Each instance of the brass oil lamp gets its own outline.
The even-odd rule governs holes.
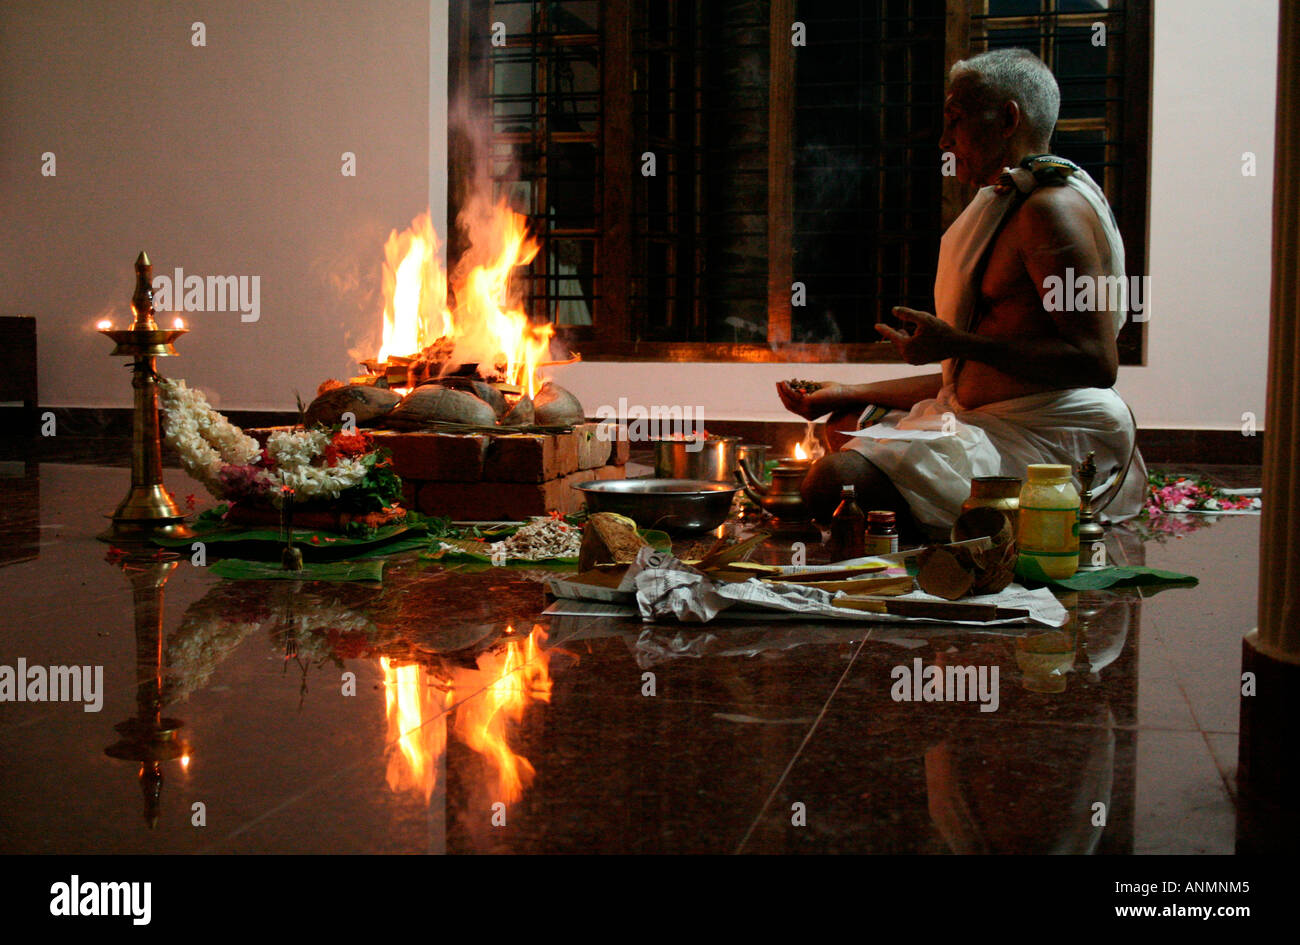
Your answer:
[[[172,342],[187,331],[184,327],[159,328],[154,318],[152,282],[152,263],[142,250],[136,261],[136,286],[131,302],[134,320],[128,329],[118,329],[100,324],[100,332],[116,342],[111,355],[133,357],[132,382],[134,398],[131,489],[112,515],[112,526],[98,538],[112,542],[149,540],[154,537],[184,538],[193,536],[178,508],[163,486],[156,358],[177,355]]]

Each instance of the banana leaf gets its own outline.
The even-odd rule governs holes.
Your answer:
[[[301,550],[305,560],[334,561],[394,554],[425,549],[428,543],[429,521],[418,513],[408,512],[405,520],[373,530],[364,536],[351,537],[334,531],[293,528],[294,545]],[[221,518],[226,506],[219,506],[198,516],[192,526],[195,534],[188,538],[155,538],[152,543],[187,554],[195,542],[203,543],[214,557],[278,561],[285,544],[282,534],[277,527],[254,527],[230,524]]]
[[[234,580],[286,580],[340,582],[381,582],[386,561],[379,559],[370,559],[353,561],[305,562],[301,571],[286,570],[278,562],[254,561],[232,558],[225,558],[210,565],[209,570],[221,577]]]

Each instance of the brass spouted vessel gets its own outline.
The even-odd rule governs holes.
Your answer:
[[[782,535],[806,534],[816,531],[801,494],[801,487],[810,467],[811,461],[788,457],[780,459],[772,474],[770,484],[764,484],[745,462],[738,465],[736,475],[747,496],[774,519],[775,534]]]

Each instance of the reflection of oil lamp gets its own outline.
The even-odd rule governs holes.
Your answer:
[[[178,562],[136,557],[126,559],[123,568],[132,585],[135,620],[137,697],[137,713],[114,727],[122,738],[105,750],[105,754],[115,759],[135,762],[140,765],[138,776],[144,799],[145,819],[152,829],[158,820],[163,782],[162,762],[180,760],[183,768],[188,769],[191,749],[178,733],[184,722],[162,716],[163,700],[162,655],[163,588]]]
[[[131,490],[112,515],[112,526],[98,537],[107,542],[158,537],[190,538],[194,533],[184,524],[184,518],[162,484],[161,442],[158,408],[156,357],[177,355],[172,342],[188,330],[182,327],[162,329],[155,323],[151,282],[153,267],[143,250],[135,263],[137,278],[132,301],[134,321],[129,329],[115,329],[101,321],[99,330],[116,343],[112,356],[132,356],[134,401]]]
[[[801,488],[812,461],[807,458],[788,457],[780,459],[772,472],[770,484],[764,484],[753,477],[745,464],[739,465],[736,474],[747,496],[774,518],[775,534],[785,536],[806,535],[820,540],[820,532],[813,526],[801,494]]]

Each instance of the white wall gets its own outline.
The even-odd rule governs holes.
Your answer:
[[[129,406],[131,393],[120,359],[109,358],[110,343],[92,330],[100,316],[127,323],[134,279],[132,262],[143,247],[161,275],[181,266],[190,274],[260,276],[261,320],[246,324],[233,311],[187,315],[193,331],[178,342],[181,357],[160,362],[163,373],[186,377],[226,407],[292,409],[295,388],[309,399],[322,379],[356,371],[346,352],[367,334],[379,338],[378,309],[364,295],[378,289],[383,240],[391,228],[408,223],[430,200],[429,160],[439,141],[430,131],[430,75],[446,62],[445,0],[441,30],[431,20],[431,0],[296,0],[292,3],[251,3],[244,0],[125,0],[90,4],[73,0],[6,0],[0,8],[0,313],[37,315],[43,405]],[[55,153],[57,176],[41,176],[41,155]],[[357,175],[343,177],[341,154],[355,152]],[[206,47],[192,46],[192,22],[206,26]],[[435,122],[445,129],[445,90]]]
[[[1153,303],[1148,339],[1148,367],[1122,369],[1118,387],[1132,403],[1142,427],[1241,429],[1243,412],[1253,412],[1264,426],[1270,289],[1278,5],[1274,0],[1237,0],[1226,17],[1223,6],[1210,0],[1156,0],[1154,11],[1152,150],[1149,265]],[[1244,152],[1256,155],[1256,176],[1242,174]]]
[[[183,357],[161,367],[208,390],[226,408],[288,409],[296,389],[308,397],[320,380],[353,371],[347,350],[378,336],[378,270],[384,237],[433,200],[435,220],[445,219],[446,0],[375,0],[366,4],[305,0],[290,5],[201,0],[182,6],[158,0],[86,5],[70,0],[20,0],[0,5],[0,129],[0,313],[39,316],[43,405],[127,406],[130,387],[91,324],[104,313],[125,320],[134,255],[146,247],[162,273],[178,265],[192,273],[261,275],[261,321],[244,325],[233,312],[190,316],[194,332],[179,342]],[[1119,386],[1145,427],[1238,429],[1245,410],[1263,420],[1270,256],[1277,5],[1271,0],[1239,0],[1229,17],[1211,0],[1156,0],[1150,234],[1152,297],[1148,365],[1121,369]],[[858,382],[910,373],[907,366],[611,363],[590,362],[560,369],[557,377],[591,409],[618,400],[703,404],[707,416],[732,419],[788,420],[771,387],[781,377],[830,377]],[[357,152],[358,177],[341,177],[339,154]],[[190,46],[190,23],[206,22],[207,48]],[[40,176],[40,155],[56,152],[58,177]],[[1241,154],[1256,154],[1257,177],[1241,176]]]

